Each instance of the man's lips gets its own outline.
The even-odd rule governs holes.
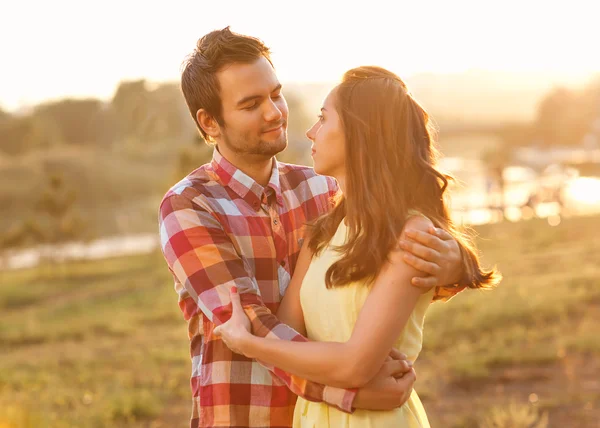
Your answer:
[[[268,130],[262,132],[264,133],[273,132],[278,130],[282,128],[284,124],[285,123],[282,123],[277,126]]]

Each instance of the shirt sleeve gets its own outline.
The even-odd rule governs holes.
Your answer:
[[[325,178],[327,182],[328,194],[328,198],[332,198],[336,197],[339,191],[339,186],[337,182],[334,178],[329,176],[325,176]]]
[[[231,316],[230,288],[234,286],[238,289],[242,304],[252,324],[253,333],[258,336],[281,340],[306,341],[308,340],[288,326],[280,322],[277,318],[264,304],[255,278],[250,274],[251,270],[244,259],[239,256],[233,244],[215,216],[195,203],[186,196],[175,194],[164,199],[161,205],[159,218],[161,247],[169,268],[204,314],[214,325],[224,324]],[[309,401],[326,402],[348,413],[352,412],[352,406],[357,390],[336,388],[312,382],[271,366],[263,364],[273,374],[283,381],[291,391]]]
[[[433,296],[432,301],[442,301],[446,302],[448,301],[466,288],[468,288],[464,285],[455,285],[457,286],[443,287],[436,287]]]

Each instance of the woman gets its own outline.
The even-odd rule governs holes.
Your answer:
[[[440,227],[451,233],[461,246],[469,276],[474,278],[471,288],[489,288],[500,280],[498,272],[482,270],[472,243],[453,225],[443,198],[448,182],[447,177],[435,169],[436,155],[428,125],[428,115],[412,97],[399,77],[380,67],[360,67],[346,72],[342,81],[326,98],[318,121],[306,134],[313,142],[314,169],[319,173],[336,177],[341,190],[334,209],[311,225],[292,280],[277,314],[280,319],[314,341],[303,343],[264,339],[251,335],[234,289],[232,293],[235,317],[215,330],[231,349],[311,380],[342,387],[359,387],[369,382],[393,348],[399,349],[414,363],[422,347],[422,330],[425,313],[434,295],[434,289],[424,290],[410,285],[411,278],[421,274],[406,262],[410,256],[402,251],[412,231],[426,231],[433,226]],[[298,398],[294,418],[294,427],[422,427],[430,426],[417,394],[413,393],[403,406],[392,411],[357,410],[352,414],[346,414],[323,403],[315,403]]]

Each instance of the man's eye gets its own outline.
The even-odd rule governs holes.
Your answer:
[[[244,106],[244,110],[254,110],[258,105],[258,103],[255,103],[249,106],[245,107]]]

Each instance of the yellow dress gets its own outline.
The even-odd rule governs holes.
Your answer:
[[[369,293],[370,288],[358,282],[347,286],[327,289],[324,280],[326,271],[340,255],[332,247],[343,244],[346,238],[347,228],[342,221],[335,235],[326,249],[312,261],[301,286],[300,296],[308,338],[315,341],[325,341],[344,342],[349,340],[361,309]],[[411,428],[429,427],[427,416],[414,389],[409,399],[402,407],[389,411],[374,411],[358,409],[350,415],[324,403],[316,403],[299,398],[295,407],[293,427],[298,428],[384,428],[388,427]],[[422,349],[423,325],[425,314],[433,295],[433,289],[420,297],[415,308],[394,347],[407,355],[409,360],[415,361]]]

